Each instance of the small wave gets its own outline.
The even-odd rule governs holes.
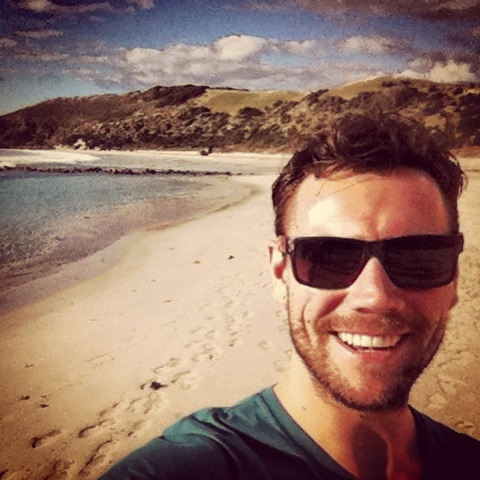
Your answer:
[[[65,163],[72,164],[82,162],[91,162],[99,159],[100,158],[90,153],[58,149],[56,150],[18,150],[0,149],[0,166],[7,166],[12,167],[21,164],[57,163]]]

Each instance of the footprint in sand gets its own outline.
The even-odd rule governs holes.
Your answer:
[[[285,371],[286,367],[286,363],[283,359],[281,360],[277,360],[273,362],[273,366],[274,366],[276,372],[281,373]]]
[[[161,373],[165,370],[168,370],[173,368],[177,366],[181,363],[181,359],[178,357],[171,357],[167,362],[154,368],[153,371],[155,374]]]
[[[102,418],[111,413],[119,407],[120,403],[121,402],[116,402],[112,404],[112,406],[100,411],[99,416],[100,417]]]
[[[37,448],[42,446],[46,444],[52,439],[60,435],[62,431],[55,429],[44,434],[37,436],[33,437],[30,441],[30,447],[33,448]]]
[[[172,377],[171,382],[173,384],[177,383],[181,378],[191,373],[188,369],[187,371],[178,372]]]
[[[196,340],[197,341],[192,342],[192,344],[199,341],[204,340],[212,341],[218,334],[217,330],[213,329],[208,329],[204,326],[200,326],[190,331],[190,333],[198,337],[198,336],[201,337]]]
[[[145,415],[149,413],[158,403],[163,403],[161,399],[156,395],[155,397],[150,395],[145,398],[140,397],[132,400],[129,404],[127,408],[127,412],[134,414],[135,416],[140,415]]]
[[[268,340],[263,340],[257,343],[262,350],[271,350],[274,346],[273,342],[272,342]]]
[[[96,356],[89,359],[87,361],[95,366],[101,365],[107,361],[111,361],[115,359],[114,355],[108,354],[102,354],[97,356]]]
[[[63,479],[68,478],[67,473],[70,468],[75,462],[72,460],[57,460],[52,464],[50,473],[43,477],[41,477],[45,480],[54,479]]]
[[[97,423],[89,425],[86,426],[79,431],[77,435],[78,438],[85,438],[91,436],[98,428],[113,423],[110,421],[106,420],[102,420]]]
[[[172,377],[171,383],[174,385],[178,385],[182,390],[187,390],[197,385],[199,380],[197,374],[191,371],[182,371],[184,372],[179,372]]]
[[[201,350],[197,353],[191,356],[191,360],[196,363],[206,360],[213,360],[217,358],[221,355],[221,350],[214,345],[206,343],[201,345]]]
[[[137,437],[139,433],[139,432],[145,424],[147,422],[140,420],[136,422],[135,422],[127,429],[126,436],[129,437]]]
[[[111,446],[112,441],[111,437],[96,446],[93,451],[92,454],[79,472],[79,476],[83,476],[89,478],[92,472],[92,469],[96,467],[105,463],[107,457],[107,453]]]

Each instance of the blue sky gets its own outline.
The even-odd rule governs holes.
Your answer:
[[[260,90],[286,89],[293,90],[319,90],[379,75],[404,75],[438,81],[480,81],[480,0],[192,0],[0,0],[0,114],[50,98],[143,90],[156,85],[178,85],[188,83]]]

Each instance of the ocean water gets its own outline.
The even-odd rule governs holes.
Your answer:
[[[239,198],[248,194],[250,189],[236,182],[227,181],[224,177],[207,176],[195,177],[184,175],[139,175],[135,176],[104,174],[66,174],[31,172],[5,171],[0,174],[0,290],[23,283],[30,279],[51,274],[63,264],[83,258],[109,245],[127,233],[148,228],[159,228],[186,220],[221,207],[231,202],[233,197]]]

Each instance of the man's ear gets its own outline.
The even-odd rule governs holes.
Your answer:
[[[285,279],[287,257],[279,248],[278,241],[273,241],[268,244],[270,267],[273,283],[273,295],[275,300],[283,306],[286,306],[287,291],[287,287]]]

